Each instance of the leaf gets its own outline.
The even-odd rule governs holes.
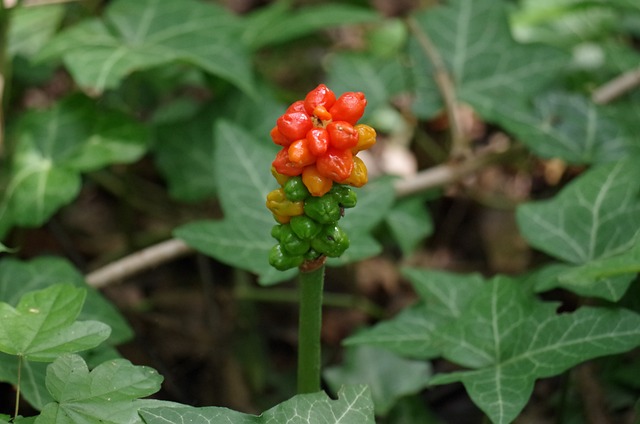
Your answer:
[[[482,352],[485,359],[479,369],[435,376],[431,381],[432,385],[461,381],[476,404],[496,423],[507,423],[512,421],[526,404],[536,379],[556,375],[579,363],[596,357],[623,352],[640,344],[640,316],[627,310],[583,307],[571,314],[557,314],[555,305],[536,301],[523,293],[519,282],[505,277],[497,277],[490,281],[470,303],[461,316],[451,327],[441,329],[449,334],[448,339],[450,345],[444,350],[444,357],[452,361],[466,350],[470,359],[477,352]],[[469,323],[477,323],[469,328]]]
[[[583,264],[595,259],[610,257],[628,250],[636,243],[640,234],[640,224],[637,219],[640,208],[638,193],[640,189],[640,168],[633,158],[593,168],[569,184],[553,199],[525,204],[520,206],[517,211],[517,220],[522,234],[532,246],[570,263]]]
[[[358,346],[346,350],[343,365],[326,368],[323,374],[324,379],[332,390],[336,392],[342,385],[359,384],[366,384],[370,388],[376,416],[386,416],[399,399],[410,394],[415,394],[427,386],[427,382],[431,374],[431,368],[429,364],[422,361],[404,359],[386,350],[372,347]]]
[[[495,121],[514,134],[537,155],[548,158],[559,158],[574,164],[582,164],[610,162],[624,158],[634,151],[634,139],[628,135],[614,122],[605,115],[602,109],[583,96],[554,92],[535,99],[534,110],[529,111],[514,107],[507,101],[496,109],[502,111]]]
[[[330,27],[368,22],[377,20],[381,17],[373,10],[340,3],[325,3],[321,5],[301,7],[295,10],[290,10],[290,2],[280,1],[250,14],[244,21],[244,31],[242,35],[242,41],[254,50],[296,39]]]
[[[154,149],[157,156],[158,164],[168,181],[171,195],[178,199],[188,201],[197,201],[214,195],[217,187],[217,180],[214,174],[214,149],[219,133],[214,137],[212,117],[231,121],[257,138],[269,133],[279,115],[286,108],[275,102],[272,97],[265,94],[266,87],[256,99],[235,91],[223,99],[218,99],[212,104],[205,107],[193,118],[189,118],[188,122],[182,121],[170,126],[162,126],[158,131],[159,140]]]
[[[624,296],[633,281],[635,277],[633,274],[621,275],[606,277],[590,282],[582,280],[578,281],[568,280],[562,277],[567,274],[571,275],[574,272],[582,268],[582,266],[572,266],[558,263],[545,266],[530,273],[525,276],[525,280],[527,284],[531,284],[536,292],[543,292],[558,288],[563,288],[584,297],[598,297],[612,302],[616,302]],[[589,266],[588,262],[585,266]]]
[[[630,274],[636,274],[640,273],[640,240],[638,240],[635,245],[629,250],[623,253],[609,257],[591,261],[583,265],[568,270],[559,275],[559,278],[562,282],[575,285],[591,285],[597,282],[599,285],[601,280],[610,277],[624,276]]]
[[[86,291],[68,284],[57,284],[45,289],[26,293],[20,300],[15,308],[5,302],[0,302],[0,316],[4,325],[0,328],[0,351],[14,355],[23,356],[26,360],[48,362],[65,353],[76,352],[93,348],[108,338],[111,329],[106,325],[96,321],[75,321],[82,307],[86,295]]]
[[[226,9],[218,5],[191,0],[142,0],[134,2],[120,0],[110,3],[103,20],[96,19],[86,20],[61,33],[44,48],[39,58],[44,60],[61,57],[77,83],[81,86],[95,93],[101,93],[106,89],[117,87],[126,76],[136,71],[181,61],[190,63],[206,71],[229,81],[248,93],[253,92],[253,79],[246,49],[238,42],[242,30],[239,20]]]
[[[64,15],[64,7],[61,5],[51,4],[38,7],[18,7],[12,10],[8,38],[8,51],[11,56],[19,54],[26,57],[30,57],[37,53],[41,48],[54,34],[57,28],[60,24]]]
[[[27,261],[21,261],[10,258],[5,258],[0,261],[0,301],[16,306],[21,297],[30,292],[47,288],[60,282],[64,282],[86,291],[86,296],[82,310],[77,317],[82,320],[95,320],[107,324],[112,330],[107,343],[114,345],[120,344],[130,340],[133,336],[133,332],[125,319],[118,309],[97,290],[87,285],[82,275],[65,259],[54,257],[43,256]]]
[[[484,117],[491,117],[504,99],[513,99],[523,103],[549,83],[566,63],[564,54],[547,46],[517,44],[511,37],[505,10],[506,3],[492,0],[457,0],[448,2],[446,6],[433,7],[415,16],[420,30],[427,34],[442,58],[454,85],[458,99],[471,105]],[[421,117],[433,117],[441,108],[441,101],[432,94],[438,92],[435,83],[433,66],[414,35],[408,47],[413,66],[417,97],[414,106],[415,113]]]
[[[441,355],[442,345],[439,329],[458,319],[466,306],[483,284],[482,278],[477,275],[459,275],[438,271],[429,271],[407,268],[402,270],[404,276],[409,279],[420,296],[420,301],[414,305],[404,310],[391,320],[384,321],[369,329],[364,330],[346,339],[344,343],[348,346],[365,344],[384,348],[401,355],[413,358],[429,359]]]
[[[157,405],[154,401],[137,400],[139,398],[151,395],[159,390],[162,378],[156,371],[148,367],[133,365],[125,359],[117,359],[101,364],[90,372],[84,360],[79,355],[64,355],[48,366],[46,380],[47,387],[55,401],[46,405],[36,421],[37,424],[82,424],[86,423],[133,424],[142,423],[137,412],[139,408]]]
[[[143,409],[139,412],[146,424],[165,424],[181,422],[195,424],[208,424],[220,422],[228,422],[236,424],[275,424],[279,423],[298,424],[374,424],[373,406],[370,392],[365,385],[343,387],[339,390],[337,400],[332,400],[323,392],[310,394],[298,395],[276,406],[265,412],[260,416],[247,415],[221,407],[209,407],[201,408],[185,407],[171,408]]]
[[[404,256],[410,255],[422,240],[431,234],[433,230],[433,224],[425,203],[423,196],[419,196],[400,200],[387,215],[385,220],[390,229]]]
[[[102,109],[98,104],[80,96],[73,96],[62,101],[49,110],[26,112],[18,126],[17,133],[18,142],[12,165],[9,184],[0,203],[0,228],[9,228],[11,224],[34,227],[40,225],[50,218],[57,209],[73,200],[81,187],[80,173],[94,170],[112,163],[128,163],[136,160],[145,152],[148,135],[144,127],[118,112]]]

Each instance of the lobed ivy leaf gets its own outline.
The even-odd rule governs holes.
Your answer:
[[[64,353],[76,352],[93,348],[108,338],[111,330],[107,325],[96,321],[75,321],[82,308],[87,291],[68,284],[57,284],[41,290],[29,292],[23,295],[15,308],[4,302],[0,302],[0,316],[4,325],[0,328],[0,351],[13,355],[20,356],[28,360],[35,361],[49,362]]]
[[[7,231],[12,225],[29,226],[38,226],[50,218],[57,209],[73,200],[79,191],[81,183],[80,173],[95,170],[111,163],[128,163],[136,160],[145,153],[148,134],[145,128],[121,113],[101,108],[97,104],[82,96],[71,96],[50,109],[41,111],[32,110],[26,113],[18,125],[16,150],[11,167],[10,180],[0,203],[0,229]]]
[[[541,157],[562,159],[569,163],[584,164],[610,162],[624,158],[637,150],[635,139],[628,134],[615,122],[607,116],[604,110],[583,96],[557,92],[553,92],[535,98],[532,110],[515,107],[507,100],[495,109],[500,111],[495,120],[503,127],[515,135],[535,153]]]
[[[640,236],[640,223],[637,219],[640,209],[640,200],[638,196],[640,189],[640,170],[634,157],[613,163],[599,166],[590,170],[569,184],[553,199],[529,203],[520,206],[517,211],[517,220],[523,235],[531,245],[562,260],[576,264],[583,264],[593,260],[612,256],[625,252],[635,245]]]
[[[363,385],[342,387],[338,393],[338,398],[334,401],[323,392],[310,394],[298,395],[270,409],[259,416],[244,414],[221,407],[213,407],[195,408],[191,407],[161,408],[144,408],[139,412],[146,424],[160,424],[177,423],[206,424],[222,422],[227,422],[237,424],[277,424],[281,423],[296,424],[371,424],[375,423],[371,394],[368,388]]]
[[[462,382],[473,401],[496,423],[507,423],[513,421],[526,404],[531,394],[536,379],[556,375],[586,360],[601,356],[624,352],[640,345],[640,315],[623,309],[615,309],[584,307],[572,313],[557,314],[555,305],[536,301],[532,296],[524,294],[519,281],[503,277],[496,277],[483,287],[464,311],[460,318],[449,327],[441,329],[448,343],[444,350],[444,357],[451,360],[463,358],[467,361],[477,362],[473,370],[437,375],[431,380],[431,384],[445,384],[458,381]],[[472,359],[479,354],[482,358],[479,362]],[[475,323],[472,328],[467,327],[471,323]]]
[[[367,344],[389,349],[409,357],[431,357],[438,356],[472,369],[471,370],[437,375],[430,380],[429,384],[444,384],[461,381],[473,400],[495,423],[509,423],[518,415],[529,399],[536,379],[556,375],[579,363],[596,357],[623,352],[640,345],[640,315],[623,309],[616,309],[583,307],[572,313],[557,314],[557,304],[541,302],[535,298],[530,281],[499,276],[487,282],[477,277],[465,286],[463,277],[411,269],[413,283],[422,298],[421,302],[396,317],[360,334],[347,338],[347,344]]]
[[[309,6],[291,9],[291,1],[279,1],[251,13],[243,22],[244,31],[240,40],[254,50],[300,38],[330,27],[368,22],[380,19],[379,15],[374,10],[340,3],[326,3],[316,6]]]
[[[252,74],[247,51],[239,40],[242,29],[239,19],[222,6],[191,0],[144,0],[136,1],[120,0],[110,3],[103,19],[92,19],[86,20],[64,31],[45,46],[40,55],[41,60],[61,58],[78,84],[91,92],[100,93],[107,89],[117,87],[126,76],[135,71],[182,61],[190,63],[212,74],[227,80],[250,94],[254,91]]]
[[[442,354],[442,343],[439,338],[439,329],[449,324],[460,317],[467,304],[482,286],[484,280],[478,275],[460,275],[438,271],[427,271],[419,269],[405,268],[401,272],[409,280],[420,297],[419,301],[411,307],[405,309],[392,319],[380,323],[373,327],[362,331],[346,339],[344,343],[348,346],[365,344],[371,346],[382,347],[403,356],[425,359],[434,358]]]
[[[404,359],[387,350],[364,346],[356,346],[346,350],[344,362],[340,365],[326,368],[323,373],[324,379],[330,388],[335,392],[344,385],[357,384],[366,384],[371,391],[376,416],[387,416],[392,407],[403,397],[417,393],[428,385],[427,381],[431,375],[431,366],[427,362]]]
[[[491,0],[453,0],[444,5],[431,8],[415,16],[419,28],[428,35],[444,62],[453,82],[458,99],[471,105],[485,118],[495,118],[495,109],[506,99],[512,99],[523,104],[533,95],[550,82],[566,62],[564,54],[553,48],[540,45],[524,45],[516,43],[511,37],[504,2]],[[413,66],[417,97],[414,106],[415,113],[421,117],[431,117],[438,113],[442,105],[441,100],[432,94],[438,92],[434,77],[434,69],[415,35],[410,41],[409,52]]]
[[[138,410],[143,407],[164,406],[164,402],[149,400],[140,400],[139,398],[151,395],[159,390],[162,378],[156,371],[148,367],[133,365],[125,359],[116,359],[102,364],[90,371],[82,358],[77,355],[64,355],[48,366],[46,378],[46,386],[55,401],[46,405],[36,420],[35,424],[88,424],[97,422],[111,424],[143,424],[138,415]]]

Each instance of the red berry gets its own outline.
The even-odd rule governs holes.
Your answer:
[[[340,182],[345,180],[350,177],[352,171],[354,166],[353,156],[350,150],[347,149],[343,150],[332,148],[330,147],[325,154],[317,158],[316,165],[318,172],[322,175],[331,179],[336,182]]]
[[[330,145],[338,149],[351,149],[358,144],[358,133],[351,124],[345,121],[333,121],[328,124],[326,128],[329,134]]]
[[[308,145],[309,149],[314,156],[318,156],[322,155],[326,152],[329,145],[329,134],[327,130],[323,128],[314,128],[307,133],[307,137]]]
[[[277,129],[281,134],[292,142],[306,137],[307,132],[313,127],[313,123],[309,115],[303,112],[289,112],[284,114],[279,118],[277,120]]]
[[[316,107],[320,106],[324,106],[328,110],[335,102],[336,98],[334,93],[324,84],[320,84],[313,90],[308,93],[305,98],[304,103],[304,107],[306,112],[310,115],[314,114]]]
[[[270,135],[274,143],[285,147],[289,146],[292,142],[289,140],[281,134],[276,126],[271,130]]]
[[[329,110],[329,112],[332,116],[333,120],[340,121],[347,121],[354,126],[364,113],[367,101],[363,92],[346,92],[340,96]]]
[[[304,168],[290,161],[288,154],[288,148],[284,147],[278,153],[272,164],[275,169],[277,173],[284,175],[291,176],[296,176],[301,174]]]
[[[285,112],[285,113],[296,112],[305,112],[305,110],[304,101],[300,100],[298,100],[290,105]]]

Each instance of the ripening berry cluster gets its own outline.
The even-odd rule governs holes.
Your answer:
[[[370,148],[376,141],[376,131],[369,126],[357,123],[364,113],[367,101],[362,92],[347,92],[338,97],[322,83],[306,95],[305,99],[293,103],[277,121],[277,125],[270,132],[273,142],[282,147],[272,164],[272,171],[278,180],[278,174],[285,176],[301,176],[304,184],[313,196],[322,196],[330,190],[334,182],[359,187],[367,183],[367,169],[361,159],[356,156],[358,152]]]
[[[347,92],[336,99],[335,94],[322,83],[301,100],[293,103],[278,120],[270,135],[274,142],[282,147],[272,164],[272,173],[281,187],[268,193],[266,205],[278,223],[272,230],[272,235],[278,242],[270,252],[269,261],[276,269],[283,270],[300,266],[305,262],[314,263],[326,257],[338,257],[349,247],[349,238],[337,224],[345,209],[356,206],[357,195],[350,187],[362,187],[368,180],[366,165],[355,155],[376,143],[376,131],[369,126],[356,123],[362,117],[367,102],[362,92]]]

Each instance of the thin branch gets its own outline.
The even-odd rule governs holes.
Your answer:
[[[470,152],[468,140],[462,125],[454,84],[443,59],[439,52],[428,35],[413,17],[407,17],[407,24],[408,26],[434,67],[434,79],[442,96],[451,130],[452,144],[450,155],[454,159],[467,157]]]
[[[193,253],[196,251],[180,239],[170,239],[163,242],[156,244],[134,253],[86,275],[85,279],[89,285],[97,288],[101,288],[116,282],[121,281],[133,275],[162,264]]]
[[[636,69],[626,72],[607,82],[595,90],[592,95],[592,100],[597,104],[606,104],[625,94],[640,85],[640,68],[636,68]]]

